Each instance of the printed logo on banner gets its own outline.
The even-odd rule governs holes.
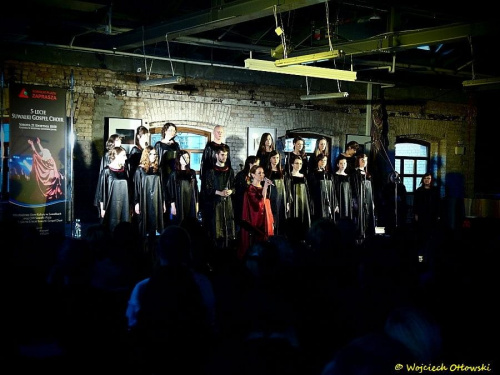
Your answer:
[[[24,88],[23,87],[18,96],[20,98],[29,98],[28,93],[28,91]]]

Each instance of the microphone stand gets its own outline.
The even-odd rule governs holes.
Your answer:
[[[390,176],[394,176],[394,186],[395,184],[394,193],[394,210],[395,224],[395,228],[399,227],[398,226],[398,209],[397,196],[398,184],[400,180],[399,175],[395,170],[394,166],[391,162],[386,150],[385,146],[382,144],[384,143],[379,140],[375,140],[375,142],[379,142],[380,145],[383,152],[384,152],[385,158],[390,166],[392,171]]]
[[[332,218],[331,201],[331,192],[333,185],[333,181],[329,184],[327,180],[327,178],[326,169],[323,169],[323,176],[324,186],[326,190],[326,192],[327,198],[325,203],[327,204],[328,212],[328,217],[331,221]]]

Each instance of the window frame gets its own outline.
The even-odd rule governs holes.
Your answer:
[[[402,180],[410,178],[412,179],[412,184],[411,188],[405,184],[409,195],[413,195],[415,191],[419,186],[422,176],[430,170],[430,149],[431,145],[430,142],[425,141],[406,137],[396,137],[395,146],[394,145],[395,154],[395,166],[398,166],[400,168],[395,168],[398,172]],[[396,150],[396,145],[402,143],[408,143],[415,144],[426,147],[426,156],[405,156],[397,155]],[[427,165],[426,171],[419,173],[417,167],[417,162],[421,160],[426,161]],[[404,166],[405,162],[409,161],[413,163],[413,173],[409,173],[405,171]]]

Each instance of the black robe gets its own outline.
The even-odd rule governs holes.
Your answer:
[[[197,204],[199,200],[199,194],[197,182],[196,173],[193,169],[188,170],[179,170],[170,174],[167,186],[168,188],[168,193],[167,210],[170,210],[171,203],[174,202],[176,209],[176,215],[172,217],[172,223],[179,225],[183,219],[190,217],[192,218],[196,218],[197,212]]]
[[[340,219],[347,218],[353,220],[352,199],[352,187],[349,175],[343,175],[334,173],[333,178],[334,178],[335,200],[335,204],[338,208],[338,212],[335,212],[334,218],[336,223]]]
[[[158,157],[158,163],[160,167],[162,180],[165,185],[171,172],[175,170],[175,161],[177,154],[180,150],[180,147],[178,143],[174,141],[171,145],[158,141],[154,147],[157,153]]]
[[[440,215],[440,197],[438,188],[433,186],[429,189],[425,189],[424,186],[420,186],[415,190],[413,204],[413,214],[418,215],[417,228],[421,231],[428,232],[436,228]]]
[[[242,216],[243,200],[244,195],[250,183],[247,172],[242,170],[235,174],[234,184],[235,190],[232,196],[235,220],[237,224],[241,221]]]
[[[285,183],[288,194],[290,206],[290,217],[300,219],[304,231],[307,232],[311,226],[312,204],[308,183],[306,177],[297,177],[287,173],[285,176]]]
[[[131,150],[128,156],[128,162],[129,166],[130,176],[135,177],[135,173],[140,163],[140,158],[141,160],[143,150],[136,146],[134,146]]]
[[[218,144],[213,141],[208,141],[204,149],[200,163],[200,175],[201,185],[203,188],[206,175],[207,172],[215,166],[217,161],[216,156],[217,149],[222,146],[227,146],[228,151],[227,160],[225,164],[227,167],[231,168],[230,150],[228,145],[224,143]]]
[[[274,235],[285,235],[285,229],[286,219],[288,218],[289,214],[286,209],[287,207],[288,198],[283,175],[276,171],[271,171],[268,178],[275,184],[270,186],[269,195],[270,202],[273,215],[274,219]]]
[[[375,228],[376,224],[375,217],[375,211],[371,178],[365,174],[362,174],[360,169],[356,169],[351,178],[353,201],[353,215],[356,226],[358,238],[364,238],[375,234]]]
[[[333,219],[333,214],[335,207],[334,196],[335,198],[334,190],[334,186],[331,174],[326,171],[320,171],[316,168],[309,176],[309,181],[310,192],[313,204],[314,220],[322,218]]]
[[[112,232],[118,223],[123,222],[130,222],[131,218],[131,212],[129,192],[129,178],[128,171],[125,167],[119,170],[115,170],[107,166],[100,173],[96,195],[97,206],[100,213],[100,202],[103,202],[103,207],[105,211],[105,216],[101,220],[102,224],[106,226]]]
[[[204,193],[204,199],[206,203],[206,211],[203,213],[204,217],[204,223],[208,224],[208,229],[216,243],[220,246],[227,245],[229,241],[234,240],[236,236],[233,205],[231,197],[223,197],[216,194],[216,191],[222,191],[227,188],[228,189],[234,190],[234,171],[230,168],[226,166],[221,168],[216,166],[207,172],[206,179],[206,185]]]
[[[213,169],[216,164],[217,160],[216,155],[218,148],[223,146],[227,146],[228,152],[227,159],[225,165],[231,169],[231,162],[229,146],[224,143],[218,144],[213,141],[208,141],[204,149],[200,163],[200,191],[202,192],[206,190],[206,177],[209,170]],[[205,215],[205,201],[204,203],[205,195],[200,193],[200,207],[204,217]],[[209,210],[211,208],[206,208]]]
[[[270,156],[271,152],[268,152],[259,150],[256,155],[259,159],[259,165],[263,167],[265,172],[266,172],[271,169],[270,162]]]
[[[139,232],[143,237],[156,232],[161,233],[164,227],[163,211],[165,200],[165,194],[161,180],[160,172],[154,173],[150,167],[150,171],[145,171],[144,168],[138,167],[134,179],[134,206],[139,202],[140,213],[137,217],[137,221]]]

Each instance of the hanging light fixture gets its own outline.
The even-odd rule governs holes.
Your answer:
[[[138,82],[142,86],[155,86],[170,85],[182,83],[182,77],[177,76],[173,76],[171,77],[155,79],[151,79]]]
[[[304,65],[295,65],[276,67],[274,62],[249,58],[245,60],[245,67],[252,70],[275,73],[295,75],[306,77],[338,80],[345,81],[356,81],[356,77],[357,73],[354,71],[324,68]]]
[[[318,94],[308,95],[304,95],[300,96],[300,99],[304,101],[318,100],[333,99],[346,98],[350,95],[349,94],[348,92],[337,92],[333,93]]]

